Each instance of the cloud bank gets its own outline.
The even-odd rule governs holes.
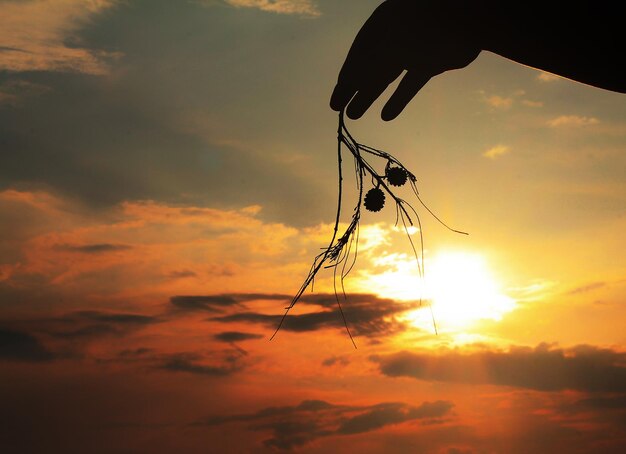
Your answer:
[[[523,388],[544,391],[576,390],[590,392],[626,392],[626,353],[587,345],[582,345],[568,349],[556,348],[545,343],[534,348],[524,347],[511,347],[509,351],[498,351],[486,350],[464,353],[455,350],[442,353],[421,353],[401,352],[389,355],[371,357],[384,375],[394,377],[412,377],[420,380],[474,384],[485,384]]]

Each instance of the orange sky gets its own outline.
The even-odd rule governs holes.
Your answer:
[[[422,209],[425,277],[421,280],[404,230],[394,227],[395,211],[389,205],[380,213],[362,212],[358,261],[345,282],[343,308],[358,349],[354,349],[337,310],[331,271],[323,271],[291,312],[275,339],[268,342],[283,312],[332,232],[336,199],[336,116],[326,104],[353,35],[378,2],[321,0],[166,2],[164,1],[0,2],[0,404],[2,452],[274,452],[449,453],[623,452],[626,447],[626,229],[626,106],[624,96],[571,82],[483,53],[470,67],[434,78],[395,122],[380,121],[381,102],[348,128],[363,143],[390,151],[417,176],[421,196],[438,215],[470,236],[448,232]],[[356,201],[348,163],[342,230]]]

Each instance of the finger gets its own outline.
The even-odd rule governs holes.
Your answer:
[[[389,47],[386,41],[385,27],[387,6],[384,2],[373,13],[360,30],[355,38],[339,73],[338,81],[331,96],[330,107],[337,111],[343,110],[359,89],[359,85],[364,86],[363,79],[373,72],[371,67],[376,67],[377,61],[384,53],[384,49]]]
[[[330,102],[330,106],[332,110],[338,111],[342,111],[355,94],[356,93],[356,89],[352,83],[352,85],[339,82],[335,87],[331,96]]]
[[[387,78],[385,73],[389,71],[387,62],[381,61],[385,59],[385,54],[380,43],[371,42],[369,50],[365,51],[366,43],[372,40],[357,37],[340,71],[337,83],[331,96],[330,106],[334,110],[339,111],[343,110],[350,101],[363,86],[374,85],[379,81]]]
[[[363,78],[371,77],[372,73],[371,68],[375,58],[372,51],[380,46],[375,40],[375,35],[372,33],[367,34],[365,26],[357,36],[353,44],[339,73],[338,80],[331,96],[330,107],[334,110],[338,111],[343,110],[359,89],[359,85],[363,85]],[[369,65],[370,71],[367,70]]]
[[[430,80],[430,76],[422,73],[416,70],[410,70],[402,79],[395,91],[385,105],[381,113],[381,118],[385,121],[389,121],[395,119],[403,110],[406,106],[414,97],[421,88]]]
[[[367,108],[401,72],[396,70],[394,65],[389,59],[384,50],[377,46],[368,52],[368,58],[359,58],[358,62],[354,59],[347,59],[342,69],[336,86],[331,96],[330,106],[333,110],[338,111],[345,109],[348,104],[356,94],[364,89],[367,91],[377,91],[377,87],[382,86],[381,92],[374,93],[375,96],[366,107]]]
[[[378,79],[374,80],[368,80],[366,85],[359,89],[347,106],[346,112],[349,118],[354,119],[360,118],[382,94],[391,82],[392,82],[401,74],[402,70],[399,68],[395,70],[390,70],[386,73],[380,75]]]

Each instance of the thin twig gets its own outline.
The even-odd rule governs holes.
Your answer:
[[[357,142],[345,126],[344,113],[340,112],[337,134],[338,186],[338,202],[332,237],[328,245],[315,258],[308,274],[300,288],[289,304],[270,340],[276,336],[289,312],[299,300],[309,285],[313,288],[315,277],[321,268],[333,268],[333,284],[336,302],[346,330],[355,348],[356,344],[350,330],[338,296],[336,281],[338,268],[341,264],[340,276],[342,293],[346,300],[344,280],[353,268],[357,260],[360,229],[360,209],[363,203],[363,179],[369,173],[374,187],[383,189],[395,202],[396,212],[396,227],[401,219],[416,260],[420,279],[424,280],[424,242],[422,226],[419,215],[413,206],[404,200],[396,196],[387,183],[387,171],[392,165],[400,168],[405,172],[415,196],[423,207],[443,226],[456,233],[467,235],[467,233],[451,228],[436,215],[421,199],[417,186],[417,178],[398,160],[387,152]],[[358,198],[350,224],[339,238],[338,233],[342,207],[343,185],[342,160],[342,144],[352,155],[354,160],[355,176]],[[362,150],[369,155],[387,160],[386,174],[380,175],[361,154]],[[415,226],[408,210],[412,211],[420,234],[420,252],[419,256],[407,226]],[[437,328],[431,304],[429,305],[436,334]],[[353,243],[355,248],[353,259],[350,259]],[[420,306],[422,301],[422,296],[420,296]]]

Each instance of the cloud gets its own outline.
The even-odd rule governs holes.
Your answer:
[[[0,328],[0,360],[7,360],[31,362],[38,362],[47,361],[53,359],[54,355],[49,351],[33,336],[27,333],[16,331],[9,329]]]
[[[215,335],[214,336],[215,339],[220,341],[229,343],[246,341],[247,340],[251,340],[260,339],[264,337],[264,336],[260,334],[242,332],[230,331],[222,332]]]
[[[326,367],[330,367],[336,365],[347,366],[350,362],[350,361],[347,357],[343,356],[332,356],[323,360],[322,365]]]
[[[276,291],[279,282],[300,280],[307,266],[302,251],[317,243],[317,230],[297,229],[283,224],[264,222],[244,206],[241,210],[226,210],[189,206],[173,206],[151,202],[128,202],[100,214],[63,197],[46,192],[7,190],[0,192],[0,216],[4,222],[0,223],[0,299],[8,305],[19,306],[23,301],[44,306],[52,300],[89,307],[87,300],[107,298],[111,305],[118,303],[128,309],[128,300],[138,301],[135,310],[140,310],[141,295],[166,299],[171,295],[172,308],[179,310],[212,310],[258,298],[257,293],[202,296],[205,288],[240,288],[244,291]],[[289,300],[291,295],[267,294],[259,296],[271,299]],[[326,230],[326,226],[318,226],[319,231]],[[182,279],[193,276],[197,279]]]
[[[399,320],[394,316],[419,307],[418,303],[406,302],[400,302],[375,296],[370,294],[350,294],[347,299],[341,301],[348,324],[353,334],[374,338],[393,334],[405,330],[405,323]],[[281,329],[294,332],[308,332],[331,328],[336,329],[344,329],[343,319],[337,309],[337,303],[334,294],[304,295],[298,303],[323,307],[322,311],[299,314],[295,311],[290,312],[282,325]],[[247,322],[264,325],[271,329],[276,328],[282,317],[282,313],[270,314],[246,311],[211,318],[210,320],[225,323]]]
[[[12,333],[16,326],[21,330],[19,337],[13,336],[14,341],[18,342],[34,354],[33,358],[39,355],[43,358],[47,355],[41,352],[47,351],[36,339],[40,337],[53,341],[54,351],[58,348],[71,356],[75,355],[77,349],[84,350],[84,341],[93,341],[112,336],[120,337],[128,335],[133,332],[162,322],[161,318],[141,314],[114,312],[107,312],[91,310],[68,313],[62,316],[56,316],[45,318],[33,318],[25,320],[4,321],[11,326]],[[71,346],[66,345],[68,342]]]
[[[223,308],[237,305],[241,305],[246,302],[263,299],[268,300],[289,300],[291,296],[283,294],[278,294],[234,293],[232,294],[201,295],[173,296],[169,299],[171,304],[182,310],[193,311],[199,310],[212,312],[221,311]]]
[[[41,84],[20,80],[10,80],[0,85],[0,104],[9,104],[14,107],[19,106],[22,98],[38,96],[43,94],[50,90],[50,88]],[[3,51],[0,46],[0,59]]]
[[[207,362],[206,358],[196,353],[178,353],[164,356],[157,368],[160,369],[175,372],[184,372],[198,375],[202,375],[216,377],[222,377],[231,375],[239,371],[243,368],[241,361],[242,356],[241,353],[226,352],[220,356],[214,352],[212,358]]]
[[[113,6],[116,2],[106,0],[88,1],[76,0],[18,1],[0,2],[0,15],[2,22],[0,29],[0,41],[3,45],[0,49],[0,70],[17,71],[48,71],[77,72],[100,75],[108,72],[108,62],[120,56],[119,53],[81,47],[75,33],[101,12]]]
[[[93,311],[80,311],[69,315],[69,318],[77,318],[85,320],[109,323],[119,325],[146,325],[158,322],[158,317],[128,313],[117,313]]]
[[[557,81],[561,79],[561,77],[550,73],[544,72],[540,72],[537,76],[537,80],[538,80],[542,82],[552,82]]]
[[[175,270],[168,273],[167,272],[167,277],[171,279],[182,279],[192,277],[198,277],[197,273],[191,270],[185,269],[181,270]]]
[[[230,423],[248,423],[251,431],[272,431],[272,437],[263,442],[267,447],[288,450],[304,445],[323,437],[359,434],[410,421],[421,420],[432,423],[449,414],[453,406],[451,402],[445,401],[425,402],[418,407],[398,402],[388,402],[367,406],[356,406],[336,405],[320,400],[306,400],[295,406],[271,407],[265,408],[255,413],[205,418],[194,423],[195,426],[217,426]]]
[[[548,125],[555,128],[558,127],[579,127],[593,125],[600,123],[598,119],[594,117],[589,117],[573,115],[563,115],[548,121]]]
[[[224,307],[232,306],[240,303],[241,302],[229,295],[206,295],[202,296],[174,296],[170,298],[170,303],[182,310],[193,311],[201,310],[206,311],[220,311]]]
[[[321,14],[316,4],[313,0],[225,0],[227,4],[231,5],[238,8],[255,8],[264,11],[282,14],[293,14],[308,17],[319,17]]]
[[[490,159],[494,159],[509,153],[510,151],[510,147],[506,145],[501,144],[493,146],[484,152],[483,152],[482,156],[486,157]]]
[[[493,95],[485,98],[485,102],[492,107],[497,109],[506,110],[511,107],[513,103],[513,99],[508,97],[502,97],[497,95]]]
[[[580,294],[587,293],[600,288],[606,287],[607,283],[605,282],[594,282],[581,286],[580,286],[566,292],[566,295],[575,295]]]
[[[582,399],[576,401],[563,407],[570,410],[579,411],[593,411],[620,410],[626,412],[626,395],[611,395],[613,396],[605,397],[601,396]],[[624,419],[622,423],[626,424],[626,419]]]
[[[381,372],[385,375],[393,377],[410,377],[422,380],[474,384],[488,384],[532,389],[542,391],[576,390],[591,392],[626,392],[626,353],[618,351],[583,345],[568,349],[557,348],[545,344],[541,344],[535,348],[523,347],[511,347],[509,351],[496,351],[486,350],[467,353],[462,353],[456,350],[448,351],[439,354],[402,352],[384,356],[375,356],[371,359],[378,364]]]
[[[27,1],[0,1],[0,64],[17,68],[15,60],[19,54],[21,70],[0,71],[0,86],[11,86],[0,94],[0,133],[3,151],[0,155],[0,188],[46,188],[84,203],[88,208],[110,208],[126,200],[156,200],[188,205],[222,207],[264,205],[264,217],[309,226],[326,215],[325,196],[333,197],[335,185],[319,185],[319,178],[307,163],[291,163],[282,158],[298,155],[310,159],[307,133],[315,134],[290,112],[293,107],[285,93],[303,96],[295,78],[288,78],[285,84],[266,84],[277,75],[304,69],[296,57],[307,47],[306,41],[285,39],[285,33],[298,37],[302,21],[267,13],[243,14],[233,7],[205,8],[197,1],[174,2],[79,0],[35,0]],[[26,43],[39,42],[38,35],[51,28],[58,31],[53,40],[67,52],[81,54],[78,60],[24,62],[24,58],[55,59],[55,54],[48,44],[35,53],[6,42],[19,31]],[[275,132],[279,128],[294,129],[298,136],[280,144]],[[24,85],[47,87],[38,96]],[[251,80],[246,67],[257,66],[258,76]],[[269,117],[265,111],[268,104],[277,107]],[[176,61],[175,72],[162,66]],[[277,20],[288,28],[274,27]],[[258,36],[265,36],[261,47]],[[260,64],[272,60],[272,65]]]
[[[139,348],[125,349],[118,353],[118,357],[123,359],[128,358],[132,358],[130,359],[142,357],[146,355],[154,353],[154,349],[145,347],[137,347]]]
[[[160,318],[140,314],[105,312],[91,310],[74,312],[59,318],[39,321],[32,328],[46,333],[55,338],[71,341],[76,340],[94,340],[111,336],[121,337],[135,331],[161,322]]]
[[[58,249],[72,252],[76,252],[88,254],[96,254],[109,252],[124,251],[128,250],[132,248],[132,246],[120,244],[114,244],[102,243],[100,244],[72,245],[57,245]]]
[[[565,419],[583,420],[589,425],[594,424],[605,429],[603,431],[605,434],[608,426],[613,430],[623,432],[626,427],[626,394],[607,394],[609,395],[592,396],[565,403],[554,409]]]

